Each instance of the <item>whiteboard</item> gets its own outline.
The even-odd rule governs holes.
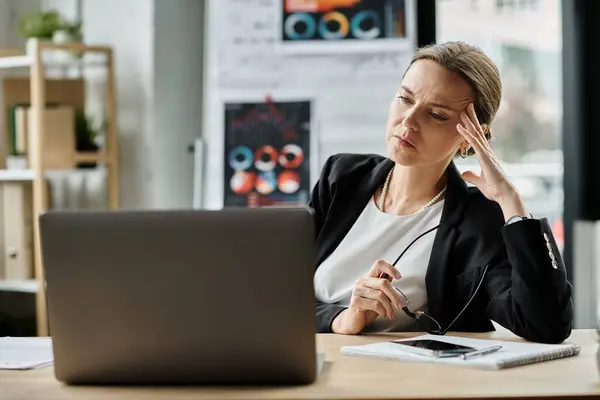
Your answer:
[[[289,97],[309,97],[313,103],[314,122],[311,148],[311,180],[316,183],[320,169],[329,155],[340,152],[384,153],[385,149],[385,125],[389,107],[416,45],[415,0],[406,0],[406,37],[392,45],[391,41],[383,46],[359,49],[354,45],[340,49],[291,51],[281,43],[281,0],[208,0],[206,4],[204,97],[203,106],[203,141],[204,151],[202,176],[197,176],[195,184],[201,187],[202,201],[194,203],[205,209],[221,209],[223,205],[223,104],[225,100],[264,98],[268,94],[275,99]]]

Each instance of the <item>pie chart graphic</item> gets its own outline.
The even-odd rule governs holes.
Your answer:
[[[249,147],[245,146],[236,146],[230,151],[228,159],[230,167],[234,170],[246,170],[252,166],[253,160],[253,152]]]
[[[292,171],[284,171],[279,175],[278,180],[278,187],[280,191],[286,194],[290,194],[294,193],[299,190],[300,186],[300,177],[296,172]]]
[[[256,151],[255,156],[255,167],[260,171],[270,171],[274,169],[277,163],[278,155],[277,150],[273,146],[267,145],[261,147]]]
[[[277,181],[275,173],[272,171],[267,171],[259,173],[256,179],[255,186],[257,192],[264,195],[270,194],[276,189],[277,185]]]
[[[236,194],[241,195],[249,193],[253,189],[255,182],[255,172],[236,171],[233,175],[230,181],[230,187],[232,191]]]
[[[292,169],[296,168],[301,165],[304,160],[304,153],[301,147],[295,144],[286,144],[282,149],[279,156],[279,162],[281,166],[287,169]]]

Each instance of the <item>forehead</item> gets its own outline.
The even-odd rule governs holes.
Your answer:
[[[459,103],[472,101],[472,92],[471,88],[465,80],[459,75],[446,69],[432,60],[419,60],[412,64],[406,73],[402,81],[402,85],[410,89],[418,96],[425,96],[432,99],[432,100]]]

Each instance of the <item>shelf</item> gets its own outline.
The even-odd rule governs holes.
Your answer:
[[[28,67],[32,64],[33,60],[32,58],[28,56],[23,55],[21,56],[0,57],[0,69],[2,69]]]
[[[35,279],[29,279],[25,280],[0,280],[0,291],[24,292],[25,293],[35,293],[38,291],[39,285],[38,281]]]
[[[76,60],[64,61],[59,61],[45,60],[43,63],[45,68],[50,70],[55,69],[73,68],[82,67],[106,67],[106,61],[100,60],[86,60],[74,59]],[[23,68],[28,68],[32,66],[33,62],[33,58],[25,55],[21,55],[17,56],[10,56],[0,57],[0,69]]]
[[[43,106],[42,101],[60,103],[78,108],[85,106],[85,73],[88,67],[96,67],[104,72],[106,90],[105,101],[107,123],[106,138],[107,148],[97,152],[68,152],[69,161],[63,164],[68,169],[50,169],[45,166],[43,151],[37,142],[36,154],[41,154],[40,165],[29,162],[29,166],[44,166],[42,168],[15,170],[0,169],[0,182],[13,182],[26,185],[31,184],[33,204],[33,215],[38,215],[49,208],[51,194],[47,184],[66,179],[99,174],[106,183],[108,206],[110,210],[119,208],[118,139],[119,135],[115,118],[117,113],[115,76],[113,50],[110,46],[79,43],[56,44],[50,40],[30,39],[27,43],[27,53],[16,50],[0,50],[0,70],[12,69],[17,76],[13,79],[6,79],[3,90],[11,95],[4,96],[4,101],[11,104],[22,103],[29,103]],[[33,235],[32,252],[35,279],[25,280],[0,280],[0,291],[31,293],[35,296],[36,320],[38,336],[48,336],[47,304],[41,241],[39,224],[33,224]],[[43,122],[43,110],[37,117],[36,125],[42,138],[47,129]],[[94,168],[72,168],[78,164],[94,164]]]
[[[20,170],[16,169],[0,169],[0,181],[34,181],[35,174],[33,170],[29,169]]]
[[[102,163],[106,161],[106,158],[103,153],[97,152],[78,152],[75,156],[75,161],[81,163],[86,162],[91,163],[95,162],[98,163]]]
[[[32,182],[35,178],[35,171],[31,169],[25,169],[21,170],[15,169],[0,169],[0,182]],[[62,176],[63,174],[76,173],[104,172],[105,170],[104,166],[98,166],[95,168],[86,168],[76,169],[78,168],[63,170],[45,170],[45,178],[54,178]],[[83,156],[79,156],[76,162],[100,162],[101,157]]]
[[[45,41],[41,40],[38,44],[41,51],[41,60],[45,68],[63,68],[89,66],[107,67],[108,57],[111,53],[110,47],[104,46],[89,46],[82,43],[72,43],[58,44],[51,41]],[[34,57],[24,54],[17,54],[11,50],[10,52],[0,53],[0,69],[19,68],[24,68],[32,66],[34,62]],[[66,51],[76,53],[84,53],[100,55],[105,55],[100,59],[93,57],[90,59],[77,58],[69,60],[52,59],[52,51]]]

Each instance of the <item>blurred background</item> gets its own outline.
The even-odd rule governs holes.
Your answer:
[[[528,208],[533,215],[548,217],[561,247],[564,243],[562,218],[563,208],[562,95],[562,3],[557,0],[438,0],[436,4],[437,28],[437,41],[460,40],[480,46],[495,62],[499,68],[503,82],[503,99],[493,127],[493,148],[527,203]]]
[[[2,220],[0,235],[0,335],[44,334],[44,306],[41,261],[36,258],[37,228],[34,216],[46,209],[151,209],[247,207],[305,203],[326,157],[337,152],[385,153],[384,128],[388,107],[416,46],[459,39],[480,46],[498,65],[503,81],[503,100],[493,128],[493,147],[534,217],[548,217],[561,250],[565,243],[563,133],[563,2],[555,0],[0,0],[0,54],[2,162],[0,173]],[[456,159],[460,169],[478,168],[475,158]],[[37,124],[36,106],[49,118]],[[45,137],[40,149],[31,135]]]

